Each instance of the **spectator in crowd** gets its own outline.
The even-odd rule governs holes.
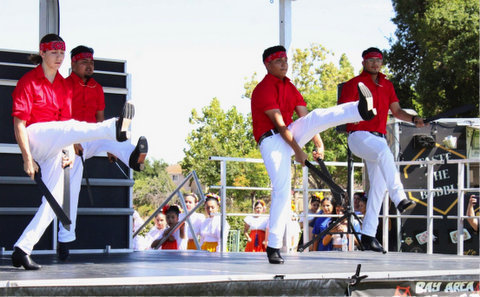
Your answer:
[[[179,221],[179,217],[181,210],[177,205],[173,205],[169,206],[165,206],[163,211],[165,215],[168,228],[164,231],[162,235],[153,241],[150,248],[156,249],[159,244],[162,240],[164,240],[161,246],[161,250],[185,250],[187,245],[187,238],[185,230],[185,224],[181,224],[181,225],[177,227]],[[175,228],[177,228],[171,235],[167,235]]]
[[[167,227],[166,217],[164,213],[160,212],[155,216],[154,221],[154,225],[150,230],[145,237],[149,247],[152,245],[153,241],[157,239],[162,237]]]
[[[333,251],[348,251],[348,247],[349,243],[348,238],[348,222],[345,218],[343,221],[333,228],[332,228],[330,232],[325,235],[322,240],[323,246],[327,246],[331,244]],[[342,205],[335,205],[335,214],[340,215],[344,215],[344,210]],[[360,231],[360,225],[357,220],[353,219],[352,224],[354,229],[358,234]],[[359,245],[355,238],[355,245]]]
[[[361,212],[359,209],[359,203],[362,197],[365,196],[365,193],[361,192],[355,192],[353,198],[354,206],[353,204],[354,211],[357,215],[362,213]]]
[[[312,231],[312,236],[316,236],[323,232],[323,231],[327,229],[331,221],[331,217],[319,217],[316,221]],[[321,206],[323,214],[327,215],[332,214],[334,210],[334,206],[332,197],[328,196],[322,200]],[[325,245],[324,247],[323,242],[321,237],[320,239],[315,241],[313,245],[313,251],[328,251],[332,249],[332,244]]]
[[[475,213],[474,206],[478,201],[478,196],[472,195],[471,194],[467,208],[467,212],[466,215],[469,216],[475,216]],[[470,224],[474,231],[478,232],[479,219],[477,218],[470,218],[466,221]],[[477,208],[478,210],[478,205]]]
[[[220,206],[220,198],[218,195],[211,193],[206,194],[205,207],[206,217],[202,224],[200,231],[201,241],[201,249],[211,252],[220,252],[221,241],[222,239],[221,228],[221,224],[222,218],[218,213]],[[229,227],[228,222],[224,227],[226,230],[225,234],[228,234]],[[225,247],[226,244],[226,238],[223,238],[223,243]]]
[[[195,232],[195,236],[197,236],[197,240],[199,239],[200,231],[203,222],[205,218],[203,214],[195,212],[189,216],[189,221],[192,225],[191,226]],[[197,195],[194,193],[190,193],[185,196],[186,213],[180,213],[180,220],[183,220],[187,213],[190,213],[195,207],[198,203],[199,200]],[[186,230],[188,240],[187,245],[187,249],[192,250],[198,249],[197,248],[194,241],[194,235],[192,234],[187,222]]]
[[[365,215],[366,211],[367,200],[368,200],[366,195],[364,193],[358,200],[358,214]]]
[[[247,238],[247,243],[245,248],[245,252],[265,252],[267,243],[266,241],[268,220],[268,216],[260,216],[265,213],[266,207],[266,203],[262,200],[257,200],[254,205],[254,209],[255,215],[249,215],[245,217],[244,234]]]
[[[132,247],[134,251],[143,250],[147,249],[150,245],[147,241],[145,237],[139,234],[133,238],[133,245]],[[133,233],[135,233],[144,223],[144,221],[136,210],[134,210],[134,212],[132,216],[133,222],[132,226],[133,226],[132,234]]]
[[[310,201],[310,206],[308,210],[308,214],[317,214],[320,210],[320,214],[322,212],[320,208],[321,201],[323,198],[323,194],[322,192],[318,192],[313,194],[312,195]],[[299,246],[303,245],[303,239],[304,223],[303,225],[304,218],[303,214],[301,214],[299,219],[300,229],[301,227],[301,232],[299,240],[298,245]],[[313,227],[317,218],[315,217],[309,217],[308,219],[309,233],[310,234],[312,233]],[[313,247],[311,245],[311,251]]]

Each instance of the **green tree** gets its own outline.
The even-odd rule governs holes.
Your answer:
[[[185,157],[181,163],[182,169],[186,174],[194,170],[203,184],[207,186],[220,184],[220,162],[209,160],[211,156],[245,157],[260,158],[252,132],[251,117],[243,115],[234,107],[226,111],[222,110],[219,100],[214,97],[209,106],[203,107],[201,115],[194,109],[191,113],[189,121],[195,128],[187,137],[188,148],[184,149]],[[247,186],[268,187],[268,178],[264,168],[258,164],[238,162],[227,162],[227,186]],[[255,199],[259,194],[265,195],[258,191],[230,190],[226,193],[229,199],[227,203],[228,207],[243,209],[251,206],[251,200]]]
[[[397,25],[396,40],[391,40],[391,48],[386,54],[386,60],[393,75],[392,80],[396,87],[397,94],[402,101],[402,106],[413,108],[427,116],[467,103],[475,104],[477,109],[471,112],[468,116],[478,116],[479,80],[479,0],[392,0],[396,15],[392,21]]]
[[[133,187],[133,202],[140,215],[145,216],[149,215],[154,210],[158,207],[175,188],[176,187],[166,171],[168,164],[167,164],[160,160],[156,160],[150,161],[150,159],[145,159],[145,167],[144,171],[138,172],[134,172],[134,177],[135,183]]]

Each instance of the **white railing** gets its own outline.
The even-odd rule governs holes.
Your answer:
[[[468,218],[475,218],[480,219],[478,216],[470,217],[464,215],[464,201],[463,197],[466,192],[479,191],[479,188],[467,188],[464,186],[465,172],[465,165],[474,163],[479,164],[480,160],[476,159],[457,159],[453,160],[443,160],[407,161],[396,162],[396,166],[405,165],[412,165],[416,166],[427,165],[427,184],[425,189],[405,189],[405,192],[427,192],[427,215],[399,215],[398,210],[396,215],[389,215],[389,199],[387,191],[384,199],[382,221],[383,228],[382,241],[385,250],[389,250],[388,241],[388,224],[389,218],[397,218],[397,241],[398,245],[397,250],[400,246],[400,225],[401,219],[427,219],[427,254],[433,254],[433,242],[434,238],[433,233],[434,220],[445,218],[442,216],[433,214],[433,199],[435,192],[442,190],[434,189],[434,166],[442,164],[458,164],[457,189],[451,189],[457,192],[458,199],[457,212],[457,216],[447,216],[447,219],[457,219],[457,255],[463,255],[464,245],[464,220]],[[222,224],[226,224],[227,213],[226,204],[226,190],[271,190],[271,187],[243,187],[227,186],[226,182],[227,178],[227,162],[263,163],[263,159],[223,157],[214,156],[209,159],[220,162],[220,186],[209,186],[211,188],[220,190],[221,204]],[[309,188],[308,176],[309,171],[306,165],[303,169],[302,189],[294,189],[294,191],[303,193],[303,205],[304,210],[301,215],[307,223],[309,218],[315,217],[326,216],[324,215],[308,214],[309,196],[309,192],[319,192],[317,191],[329,192],[329,189],[313,189]],[[308,224],[303,224],[303,229],[304,242],[309,242],[309,230]],[[347,166],[347,162],[324,162],[328,166]],[[360,168],[364,166],[363,163],[353,163],[352,168]],[[350,194],[351,205],[353,205],[353,194],[357,190],[352,190]],[[223,247],[222,251],[226,251],[226,247]],[[226,234],[221,234],[225,239]],[[296,162],[294,166],[300,165]]]

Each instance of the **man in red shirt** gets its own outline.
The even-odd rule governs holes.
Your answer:
[[[374,106],[377,111],[377,117],[369,121],[361,121],[357,123],[347,125],[349,149],[357,156],[364,159],[367,167],[370,183],[366,213],[363,221],[361,241],[365,249],[382,252],[383,248],[375,237],[378,224],[378,216],[385,192],[387,188],[390,196],[400,213],[414,207],[415,203],[406,197],[394,159],[385,138],[388,113],[389,109],[396,118],[413,123],[418,127],[424,126],[423,119],[417,116],[409,114],[401,108],[392,83],[380,72],[383,61],[382,52],[377,48],[372,47],[362,52],[363,62],[363,72],[358,76],[353,78],[343,85],[339,103],[356,101],[358,97],[357,84],[362,82],[372,91]]]
[[[90,123],[103,122],[104,118],[105,100],[102,86],[93,79],[94,66],[93,49],[82,45],[74,48],[71,52],[71,59],[72,73],[66,80],[70,85],[72,92],[72,115],[73,119]],[[141,170],[148,151],[148,144],[146,138],[141,136],[136,147],[129,142],[124,142],[120,143],[112,141],[93,142],[74,145],[76,154],[81,154],[87,159],[104,152],[105,150],[114,152],[133,169],[137,171]],[[68,231],[60,222],[57,253],[60,260],[65,261],[69,256],[70,245],[76,238],[75,230],[79,196],[81,188],[81,184],[83,172],[83,165],[80,155],[76,157],[70,173],[70,218],[72,223]],[[108,153],[109,160],[116,159],[115,155]]]
[[[305,101],[299,92],[286,76],[288,68],[286,49],[282,46],[275,46],[265,50],[263,54],[263,61],[268,73],[262,81],[257,85],[252,94],[251,107],[252,115],[253,133],[258,145],[272,184],[272,200],[270,213],[267,255],[269,262],[273,264],[280,264],[284,262],[279,251],[282,246],[287,221],[291,216],[291,205],[290,201],[291,189],[291,156],[295,154],[295,160],[303,165],[308,155],[301,149],[312,137],[317,147],[321,146],[319,133],[329,128],[346,123],[368,120],[375,116],[372,99],[366,92],[359,102],[345,104],[324,109],[318,109],[308,112]],[[300,118],[293,122],[292,116],[295,111]]]

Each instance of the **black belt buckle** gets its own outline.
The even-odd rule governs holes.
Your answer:
[[[272,129],[268,131],[263,134],[262,135],[259,139],[258,144],[259,147],[261,143],[264,139],[265,139],[271,136],[279,133],[276,129]]]
[[[374,135],[380,137],[385,138],[387,137],[383,134],[375,131],[370,131],[370,133]]]

